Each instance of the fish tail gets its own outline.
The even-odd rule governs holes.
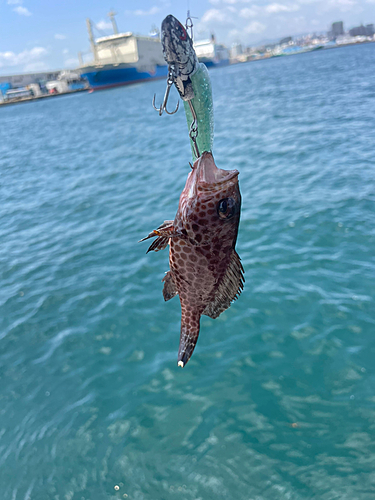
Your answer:
[[[182,308],[181,327],[179,351],[178,352],[178,366],[184,367],[189,360],[195,348],[198,339],[200,328],[200,320],[201,312],[195,309],[191,308]]]

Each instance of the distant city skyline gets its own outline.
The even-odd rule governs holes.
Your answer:
[[[193,0],[173,2],[166,0],[155,1],[139,0],[135,10],[134,3],[115,0],[108,2],[94,3],[83,0],[77,3],[70,0],[54,3],[43,0],[2,0],[0,4],[0,75],[69,68],[78,66],[77,52],[89,52],[89,45],[85,21],[88,16],[98,27],[97,36],[113,33],[107,14],[112,8],[117,14],[116,19],[120,32],[130,31],[140,34],[148,34],[153,26],[160,27],[161,22],[167,14],[172,13],[184,23],[188,7],[194,19],[194,31],[196,39],[206,38],[213,32],[216,36],[217,41],[228,46],[237,42],[245,46],[258,44],[263,40],[276,40],[288,36],[296,36],[302,33],[329,31],[333,22],[343,21],[345,32],[356,26],[375,23],[375,0],[216,0]]]

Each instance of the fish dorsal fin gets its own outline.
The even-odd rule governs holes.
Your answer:
[[[203,312],[203,314],[215,319],[230,306],[231,302],[237,299],[242,292],[245,280],[243,275],[244,271],[240,258],[236,251],[233,250],[229,264],[225,274],[219,284],[213,300],[206,307]]]
[[[163,283],[164,281],[163,294],[164,300],[167,301],[171,299],[176,296],[178,292],[175,285],[171,271],[168,271],[162,281]]]

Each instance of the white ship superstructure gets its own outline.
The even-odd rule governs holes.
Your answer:
[[[88,64],[81,64],[81,72],[83,77],[87,78],[92,88],[96,89],[129,84],[149,79],[163,77],[167,75],[167,66],[163,56],[161,43],[159,37],[149,36],[150,37],[134,35],[132,32],[118,33],[116,24],[113,17],[115,13],[110,13],[114,29],[114,34],[94,39],[91,20],[87,20],[87,25],[93,58]]]

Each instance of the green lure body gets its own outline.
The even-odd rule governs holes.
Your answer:
[[[191,101],[197,117],[198,133],[196,140],[200,156],[204,152],[212,152],[213,145],[214,127],[212,88],[210,78],[207,68],[203,63],[200,63],[198,69],[191,77],[192,84],[194,93],[194,97]],[[193,117],[190,109],[189,102],[184,100],[183,102],[189,131],[193,121]],[[197,160],[196,153],[191,139],[190,139],[193,161]]]

